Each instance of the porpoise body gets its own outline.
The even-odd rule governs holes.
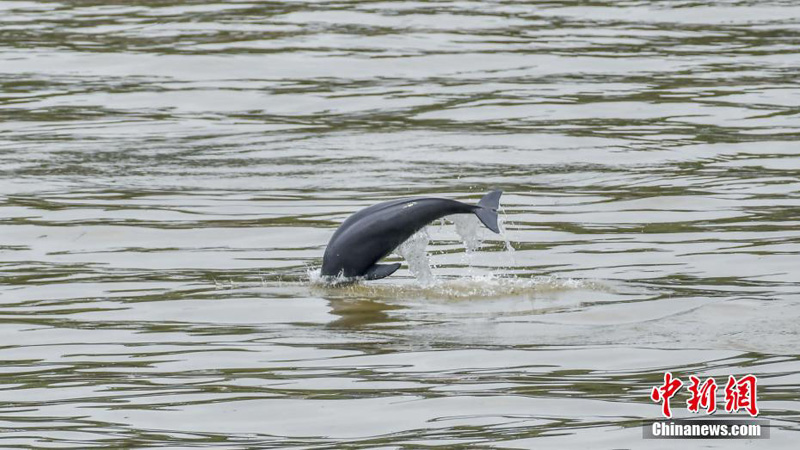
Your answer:
[[[446,216],[457,214],[475,214],[485,226],[494,232],[499,233],[497,210],[502,191],[497,190],[487,193],[477,204],[468,204],[453,200],[429,197],[397,199],[373,205],[357,212],[344,221],[331,238],[324,253],[321,275],[328,278],[374,280],[384,278],[395,272],[402,264],[377,264],[380,260],[388,255],[402,243],[429,223]]]

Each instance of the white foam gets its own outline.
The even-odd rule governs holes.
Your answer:
[[[308,268],[306,272],[308,277],[309,282],[313,285],[330,286],[336,286],[350,284],[362,281],[364,277],[346,277],[341,273],[335,276],[323,276],[321,273],[321,268]]]

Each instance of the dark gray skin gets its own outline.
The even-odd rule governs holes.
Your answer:
[[[502,191],[494,191],[487,194],[476,206],[449,199],[431,198],[408,198],[389,201],[371,206],[350,216],[333,235],[324,254],[321,274],[325,277],[342,277],[346,279],[364,278],[369,280],[383,278],[390,275],[400,267],[399,263],[387,265],[376,264],[380,260],[390,254],[395,248],[429,223],[448,215],[474,213],[492,231],[499,233],[497,222],[497,209]]]

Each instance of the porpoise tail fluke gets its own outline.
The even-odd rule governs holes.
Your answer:
[[[478,208],[475,209],[474,212],[483,224],[488,228],[495,233],[500,233],[497,210],[499,207],[499,201],[503,191],[501,190],[495,190],[486,194],[477,204]]]

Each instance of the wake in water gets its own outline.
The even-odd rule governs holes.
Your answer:
[[[336,288],[337,294],[347,297],[362,297],[391,299],[399,297],[406,299],[410,298],[451,300],[480,298],[484,299],[499,298],[532,298],[537,295],[578,290],[605,290],[609,288],[596,282],[551,276],[528,278],[505,277],[489,274],[469,276],[451,279],[438,279],[433,283],[425,285],[417,283],[387,284],[379,283],[360,283],[344,285]],[[317,284],[314,286],[326,288],[329,284]]]

